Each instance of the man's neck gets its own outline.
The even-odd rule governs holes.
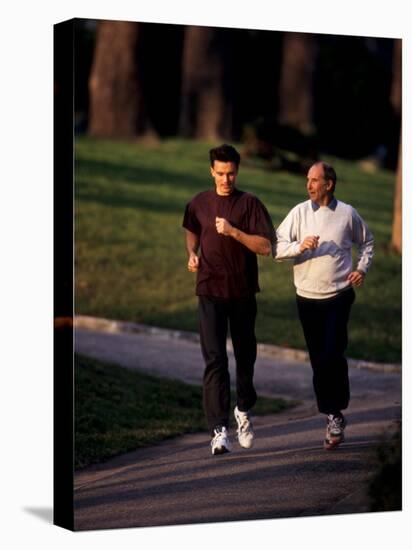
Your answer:
[[[220,193],[215,187],[215,191],[218,196],[224,197],[228,197],[234,194],[235,190],[235,188],[234,188],[228,193]]]
[[[327,206],[333,201],[334,197],[333,195],[328,195],[324,197],[322,201],[317,202],[315,203],[319,206]]]

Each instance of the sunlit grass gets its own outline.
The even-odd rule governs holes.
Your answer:
[[[155,146],[79,138],[76,144],[75,228],[76,254],[76,312],[181,329],[197,331],[196,300],[194,293],[194,276],[188,272],[181,224],[185,204],[197,193],[212,186],[208,165],[208,150],[212,144],[175,140],[166,141]],[[388,171],[378,171],[373,174],[362,172],[356,163],[329,158],[338,173],[337,197],[355,207],[371,228],[376,240],[376,252],[374,264],[364,287],[357,291],[357,299],[352,311],[348,356],[372,360],[399,361],[401,356],[401,258],[387,251],[391,233],[394,174]],[[275,263],[267,258],[259,258],[261,292],[258,297],[257,337],[258,341],[303,348],[304,341],[296,313],[291,263]],[[266,205],[276,227],[295,203],[306,200],[305,177],[283,172],[266,171],[242,162],[237,187],[255,193]]]

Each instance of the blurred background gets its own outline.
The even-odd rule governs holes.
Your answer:
[[[196,331],[197,326],[193,276],[187,273],[181,221],[185,205],[196,193],[212,186],[208,165],[208,149],[225,141],[238,147],[242,155],[238,186],[257,195],[267,206],[276,227],[293,205],[306,199],[305,175],[309,165],[320,157],[334,165],[338,174],[337,197],[358,209],[375,234],[377,249],[375,263],[364,287],[357,293],[360,306],[354,308],[349,356],[384,361],[401,361],[401,106],[401,40],[395,39],[114,21],[75,20],[75,141],[76,313],[86,314]],[[275,264],[259,257],[261,277],[257,340],[304,349],[304,341],[296,318],[291,264]]]
[[[211,140],[245,141],[252,153],[257,153],[267,158],[276,156],[276,149],[297,150],[300,154],[315,155],[321,152],[352,159],[368,158],[392,169],[396,168],[401,115],[401,41],[381,38],[340,36],[146,23],[77,20],[75,46],[77,71],[75,92],[76,130],[93,136],[123,138],[142,137],[160,139],[175,136]]]

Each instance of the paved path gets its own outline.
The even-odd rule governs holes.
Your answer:
[[[378,372],[368,369],[350,368],[352,399],[348,415],[347,442],[334,452],[324,452],[321,446],[325,420],[317,413],[313,399],[310,365],[301,361],[280,359],[260,354],[257,359],[255,380],[258,394],[298,399],[302,402],[297,408],[278,415],[254,418],[256,442],[251,450],[242,450],[233,439],[233,453],[216,457],[210,454],[208,434],[199,434],[184,436],[118,457],[103,464],[77,472],[75,478],[75,523],[77,529],[92,529],[116,527],[147,526],[298,516],[369,511],[365,492],[366,484],[373,470],[373,450],[385,430],[391,429],[400,416],[401,378],[398,372]],[[112,361],[125,366],[201,384],[203,366],[197,342],[148,334],[107,332],[76,329],[75,346],[77,351],[94,358]]]

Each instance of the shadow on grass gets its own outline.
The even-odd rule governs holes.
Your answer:
[[[162,168],[151,168],[140,166],[132,166],[122,163],[111,162],[91,159],[78,159],[75,166],[77,178],[94,178],[102,177],[114,184],[119,183],[127,183],[133,185],[138,190],[139,185],[154,184],[153,192],[160,188],[166,184],[176,186],[176,189],[181,193],[185,191],[189,194],[198,192],[211,186],[212,181],[208,175],[208,168],[206,165],[204,176],[200,177],[196,176],[189,172],[178,172]]]
[[[102,185],[94,186],[90,184],[76,186],[76,198],[83,200],[97,202],[108,206],[147,209],[157,212],[173,212],[182,214],[186,203],[196,194],[207,189],[213,189],[213,183],[209,176],[208,167],[205,163],[204,176],[193,176],[192,172],[178,172],[164,168],[150,168],[92,159],[77,159],[76,164],[76,174],[79,181],[85,180],[89,177],[93,179],[103,177],[114,185],[108,189],[104,189]],[[300,194],[300,187],[285,173],[271,191],[267,184],[262,184],[250,180],[247,175],[239,176],[238,187],[242,190],[256,194],[266,204],[270,212],[272,202],[277,210],[282,209],[285,215],[296,204],[307,199],[304,188]],[[115,188],[118,183],[126,183],[134,186],[134,190],[128,194]],[[139,192],[139,185],[153,185],[153,193],[149,195],[146,189],[137,197],[134,192]],[[165,186],[174,186],[177,193],[168,190]],[[185,199],[180,198],[186,194]],[[279,215],[275,216],[280,219]]]

